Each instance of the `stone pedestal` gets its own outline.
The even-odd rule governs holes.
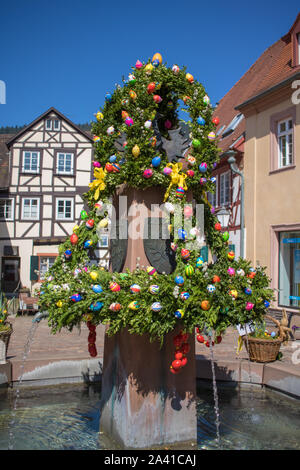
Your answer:
[[[170,372],[170,366],[174,358],[175,347],[172,339],[181,330],[179,325],[175,330],[166,335],[162,349],[158,342],[150,343],[148,336],[131,335],[126,328],[112,337],[105,336],[102,387],[102,396],[100,430],[119,446],[125,448],[147,448],[191,441],[196,442],[196,370],[194,337],[189,338],[190,350],[187,356],[188,362],[176,376]],[[128,226],[135,223],[134,218],[139,211],[139,232],[143,235],[146,217],[161,217],[157,211],[151,211],[151,204],[162,204],[164,193],[161,188],[150,188],[144,191],[127,188],[120,194],[127,196],[127,205],[129,216],[123,213],[116,198],[114,203],[119,220],[127,216]],[[129,229],[127,251],[118,250],[118,243],[115,244],[117,256],[123,257],[122,270],[135,270],[137,257],[141,265],[151,265],[145,253],[143,238],[133,238]],[[158,264],[164,255],[163,249],[158,255]]]
[[[130,335],[126,329],[114,336],[105,338],[102,389],[102,400],[100,424],[100,430],[112,439],[122,448],[147,448],[181,442],[191,441],[196,442],[196,387],[195,344],[193,336],[189,341],[191,348],[187,356],[188,362],[178,375],[173,375],[169,369],[174,357],[174,350],[173,337],[179,332],[178,328],[166,336],[164,344],[161,350],[158,342],[150,343],[147,335],[140,336]]]

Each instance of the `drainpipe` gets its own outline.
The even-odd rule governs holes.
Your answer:
[[[241,227],[240,244],[240,255],[243,259],[244,257],[244,176],[243,172],[239,171],[237,166],[236,164],[236,160],[234,155],[236,155],[236,151],[232,150],[230,150],[225,153],[229,158],[227,160],[230,165],[231,171],[236,174],[238,174],[241,178],[241,194],[240,223]]]

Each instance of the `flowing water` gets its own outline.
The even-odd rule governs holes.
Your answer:
[[[45,387],[37,389],[22,388],[19,393],[18,406],[15,411],[13,431],[14,439],[14,450],[53,450],[76,449],[81,450],[106,449],[105,445],[99,432],[101,385],[72,385]],[[300,410],[299,401],[282,395],[268,389],[264,390],[255,387],[241,390],[218,383],[218,400],[220,423],[219,427],[222,450],[231,449],[296,449],[300,450]],[[198,385],[197,414],[197,431],[198,449],[219,449],[216,438],[216,426],[215,401],[212,382],[200,381]],[[8,449],[12,410],[10,396],[11,392],[4,390],[0,398],[0,450]],[[253,393],[252,403],[249,401]]]

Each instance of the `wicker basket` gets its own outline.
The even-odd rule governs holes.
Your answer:
[[[13,331],[12,325],[9,322],[10,328],[10,329],[4,331],[0,331],[0,342],[3,344],[0,344],[0,364],[6,363],[6,356],[8,348],[10,337]]]
[[[255,362],[263,363],[276,361],[283,339],[283,333],[281,329],[280,325],[278,321],[273,319],[271,316],[267,315],[266,317],[273,321],[277,325],[279,329],[280,334],[278,339],[272,340],[256,338],[249,336],[243,336],[243,340],[246,348],[249,355],[250,361]]]

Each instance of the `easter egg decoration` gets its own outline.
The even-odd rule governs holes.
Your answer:
[[[208,300],[203,300],[200,305],[202,310],[205,310],[206,311],[210,309],[210,304]]]
[[[172,169],[170,167],[166,167],[163,169],[163,173],[167,176],[168,176],[172,173]]]
[[[212,123],[216,126],[218,126],[220,122],[219,118],[217,116],[212,119]]]
[[[175,75],[179,75],[178,74],[180,70],[179,66],[175,64],[172,66],[172,71]]]
[[[107,128],[107,135],[109,135],[109,136],[113,134],[115,131],[114,126],[111,126]]]
[[[155,295],[156,294],[159,292],[159,286],[157,285],[150,285],[149,290],[150,293]]]
[[[70,241],[72,245],[76,245],[78,242],[78,237],[74,232],[70,237]]]
[[[93,285],[92,288],[93,292],[99,294],[97,293],[102,293],[103,291],[103,289],[101,285],[97,284]]]
[[[94,161],[93,164],[94,168],[100,168],[101,166],[100,162],[96,161]]]
[[[155,312],[159,312],[162,308],[162,306],[160,302],[154,302],[151,306],[151,310]]]
[[[151,178],[153,175],[153,170],[151,169],[145,169],[143,173],[143,177],[147,179]]]
[[[209,133],[207,137],[209,139],[207,140],[213,141],[216,137],[216,135],[213,131]]]
[[[185,272],[188,277],[192,276],[194,274],[194,270],[193,266],[189,265],[188,264],[185,268]]]
[[[264,305],[267,309],[270,305],[270,302],[266,300],[264,301]]]
[[[209,284],[206,289],[208,289],[206,290],[210,293],[214,293],[216,289],[215,285],[211,284]]]
[[[122,307],[120,303],[112,303],[109,307],[110,310],[115,312],[120,311],[121,307]]]
[[[141,288],[138,284],[134,284],[130,286],[130,292],[133,293],[140,293],[141,289]]]
[[[156,86],[154,82],[152,82],[148,84],[147,89],[148,94],[150,94],[154,92],[156,87]]]
[[[226,230],[223,234],[223,239],[224,241],[228,241],[229,239],[229,232],[227,231]]]
[[[111,93],[107,92],[109,93],[106,93],[105,98],[106,101],[111,102],[112,101],[112,97]]]
[[[159,104],[163,101],[162,100],[161,96],[157,95],[154,95],[153,98],[154,102],[158,104]]]
[[[204,162],[199,165],[199,170],[201,173],[205,173],[207,170],[207,163]]]
[[[178,247],[178,245],[176,244],[177,243],[171,242],[171,247],[172,251],[176,252],[176,251]]]
[[[131,310],[137,310],[139,307],[139,303],[136,301],[134,301],[132,302],[128,305],[128,308]]]
[[[99,274],[95,271],[91,271],[90,274],[91,279],[95,281],[96,279],[97,281],[98,275]]]
[[[152,121],[151,120],[147,120],[146,122],[145,120],[144,127],[147,129],[151,129],[152,125]]]
[[[190,218],[193,214],[193,207],[190,205],[185,205],[183,212],[184,213],[184,217],[186,218]]]
[[[193,227],[191,228],[189,233],[191,238],[193,239],[197,239],[196,238],[200,233],[197,227]]]
[[[94,225],[94,221],[93,219],[89,219],[86,223],[85,226],[86,224],[86,228],[90,230],[93,229]]]
[[[103,120],[104,116],[99,110],[96,114],[96,118],[98,122],[101,122]]]
[[[221,231],[222,228],[220,223],[218,222],[217,222],[214,227],[216,229],[214,230]]]
[[[227,272],[230,276],[234,276],[235,274],[235,269],[231,267],[230,266],[227,270]]]
[[[129,115],[127,111],[123,110],[122,111],[121,115],[123,120],[125,120],[128,116],[129,118]]]
[[[204,263],[204,259],[202,257],[198,257],[196,261],[196,267],[198,268],[202,267]]]
[[[136,159],[140,154],[140,149],[138,145],[136,143],[132,149],[132,154]]]
[[[152,72],[154,67],[152,67],[154,66],[150,63],[146,65],[144,69],[145,72],[147,76],[151,75]]]
[[[86,210],[82,210],[80,214],[81,219],[84,220],[88,218],[88,214],[87,214]]]
[[[91,240],[86,240],[84,243],[84,249],[88,249],[89,248],[93,245],[93,241]]]
[[[95,135],[94,137],[93,135],[93,139],[94,143],[96,143],[100,142],[101,138],[100,140],[100,137]]]
[[[192,75],[189,73],[187,73],[186,76],[186,78],[189,83],[193,83],[194,82],[194,78],[193,75]]]
[[[142,68],[143,66],[142,62],[139,60],[137,60],[135,66],[136,70],[137,68],[138,70]]]
[[[137,96],[136,92],[134,90],[130,90],[129,95],[130,97],[133,101],[136,100]]]
[[[174,314],[175,318],[179,319],[183,318],[184,314],[184,311],[181,309],[177,309],[179,310],[176,310]]]
[[[206,122],[204,118],[200,116],[197,118],[197,122],[200,126],[204,126]]]
[[[247,311],[249,311],[253,309],[254,308],[254,304],[250,302],[247,302],[246,307],[245,307]]]
[[[221,280],[219,276],[218,275],[214,275],[212,281],[214,283],[221,282]]]
[[[120,291],[121,288],[119,284],[115,282],[111,282],[109,285],[109,289],[113,292],[117,292]]]
[[[57,307],[60,308],[63,306],[63,302],[60,300],[56,302]]]
[[[107,162],[105,165],[105,170],[110,173],[114,172],[113,171],[113,165],[111,163]]]
[[[202,343],[206,342],[205,341],[204,337],[202,335],[198,334],[196,338],[197,340],[197,342]]]
[[[204,185],[207,181],[207,179],[203,177],[201,177],[199,183],[200,181],[200,185]]]
[[[148,267],[147,268],[147,272],[149,276],[153,276],[157,274],[157,270],[154,267],[150,266]]]
[[[195,148],[199,148],[201,145],[201,143],[199,139],[193,139],[192,142],[193,147]]]
[[[128,78],[128,82],[131,86],[132,85],[136,82],[136,78],[133,74],[129,74]]]
[[[232,260],[230,261],[234,260],[235,256],[235,253],[233,251],[229,251],[231,252],[228,252],[227,256],[229,260]]]
[[[229,291],[229,295],[231,295],[235,300],[238,296],[238,293],[236,289],[232,289]]]
[[[182,199],[184,196],[185,192],[184,188],[180,187],[177,187],[176,192],[176,194],[177,198]]]
[[[194,177],[195,173],[193,170],[189,169],[188,171],[187,169],[187,174],[190,178]]]
[[[128,127],[131,127],[133,124],[134,123],[132,118],[128,116],[127,118],[126,116],[125,123]]]
[[[67,250],[64,252],[64,256],[66,260],[70,260],[72,257],[72,252],[71,250]]]
[[[241,269],[238,269],[236,273],[237,273],[237,275],[242,277],[245,276],[245,271],[244,270],[240,268]]]
[[[178,232],[178,237],[179,239],[184,241],[185,240],[187,236],[187,232],[183,229],[179,228],[177,234]]]
[[[174,281],[177,285],[182,286],[184,283],[184,278],[181,276],[179,275],[175,277]]]
[[[208,95],[206,95],[203,97],[203,101],[206,105],[210,104],[210,97],[209,99]]]
[[[99,225],[98,223],[99,228],[106,228],[108,225],[108,219],[106,218],[102,218],[104,219],[100,220]]]
[[[71,296],[70,299],[74,302],[80,302],[78,301],[82,300],[82,298],[80,294],[75,294]]]
[[[245,288],[244,291],[246,295],[251,295],[252,293],[252,289],[250,288]]]
[[[187,300],[190,296],[190,294],[188,292],[184,291],[185,292],[181,292],[180,295],[180,299],[183,300]]]
[[[157,156],[153,158],[152,161],[152,166],[155,168],[159,167],[161,163],[161,158],[158,156]]]
[[[162,64],[162,57],[160,53],[155,53],[152,58],[152,62],[156,60],[158,60],[159,64]]]
[[[95,311],[100,311],[102,308],[104,304],[103,303],[103,302],[98,301],[90,305],[90,310]]]
[[[111,163],[115,163],[117,159],[116,155],[113,155],[109,157],[109,162]]]

